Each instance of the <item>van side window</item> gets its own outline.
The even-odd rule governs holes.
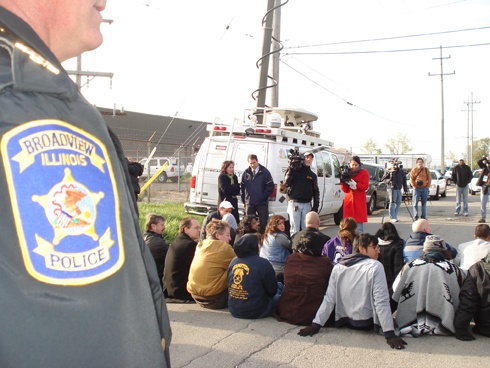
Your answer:
[[[322,157],[320,153],[316,153],[315,155],[317,166],[317,176],[319,177],[323,177],[324,175],[324,168],[323,161]]]
[[[324,166],[324,171],[325,177],[331,177],[332,175],[332,170],[330,160],[330,156],[328,152],[321,152],[323,158]]]
[[[379,181],[381,181],[384,175],[384,169],[380,169],[379,172],[378,182]]]
[[[338,156],[332,155],[334,167],[334,171],[335,175],[336,178],[340,178],[341,174],[340,173],[340,164],[337,157]]]
[[[157,161],[156,159],[152,159],[151,161],[150,159],[150,164],[148,165],[153,166],[157,166]]]

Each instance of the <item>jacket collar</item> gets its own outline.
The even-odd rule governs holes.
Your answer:
[[[76,84],[70,79],[58,60],[47,46],[26,22],[4,8],[0,6],[0,48],[7,51],[0,53],[0,63],[5,66],[10,64],[12,68],[2,68],[0,72],[0,90],[9,85],[13,85],[16,90],[55,94],[62,98],[73,100],[77,98],[79,94]]]

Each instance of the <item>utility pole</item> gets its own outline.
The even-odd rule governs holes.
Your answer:
[[[455,71],[452,73],[443,74],[443,59],[450,59],[450,56],[443,58],[442,55],[442,44],[440,47],[440,58],[433,58],[433,60],[440,59],[440,70],[441,70],[440,74],[434,74],[428,73],[429,76],[435,76],[440,75],[441,79],[441,112],[442,110],[441,119],[441,172],[444,176],[445,170],[445,166],[444,143],[444,110],[443,77],[444,75],[448,75],[455,74]]]
[[[469,138],[469,132],[470,114],[470,107],[469,109],[470,102],[468,101],[463,103],[467,105],[467,110],[460,110],[463,111],[467,111],[468,115],[467,116],[467,128],[466,151],[467,155],[466,156],[466,160],[467,162],[470,161],[470,157]],[[470,162],[469,166],[472,167],[472,163]]]
[[[473,130],[473,112],[477,110],[473,110],[473,105],[481,103],[481,101],[477,102],[473,101],[473,93],[471,93],[471,98],[469,98],[467,102],[463,102],[467,105],[468,116],[467,131],[467,140],[468,154],[467,158],[470,162],[469,166],[472,170],[473,168],[473,137],[474,139]],[[469,131],[470,123],[470,111],[471,113],[471,147],[468,140],[470,135]]]
[[[275,8],[273,16],[273,28],[272,37],[273,41],[272,50],[272,60],[271,73],[273,81],[275,85],[271,90],[271,107],[279,107],[279,73],[280,51],[282,48],[280,42],[281,15],[281,0],[275,0]]]
[[[262,21],[263,27],[263,38],[262,53],[261,57],[257,63],[257,67],[259,67],[260,73],[256,108],[262,108],[262,111],[257,111],[258,124],[263,124],[265,112],[265,106],[268,77],[269,67],[269,59],[271,46],[273,17],[274,6],[275,0],[268,0],[267,12]]]
[[[93,72],[85,71],[87,72],[82,72],[81,68],[82,62],[81,55],[80,55],[78,56],[77,57],[77,63],[76,70],[67,70],[67,74],[70,75],[75,75],[76,77],[76,83],[78,87],[79,92],[80,91],[82,87],[81,82],[81,77],[84,76],[90,77],[91,76],[95,78],[96,77],[109,77],[110,79],[110,86],[112,90],[112,79],[114,75],[114,73],[104,72]],[[107,23],[112,24],[113,20],[105,19],[103,19],[102,23]]]

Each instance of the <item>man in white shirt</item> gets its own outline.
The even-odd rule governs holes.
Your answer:
[[[467,272],[470,267],[484,258],[490,253],[490,227],[486,224],[480,224],[476,226],[475,231],[474,240],[464,243],[460,244],[458,247],[458,253],[461,258],[460,264],[460,268]]]

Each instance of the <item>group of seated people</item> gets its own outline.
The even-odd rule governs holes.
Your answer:
[[[367,233],[358,234],[356,220],[347,217],[341,221],[338,236],[332,239],[319,231],[320,219],[316,212],[311,212],[306,215],[305,228],[290,239],[286,233],[285,218],[279,215],[272,216],[263,235],[258,232],[257,219],[253,216],[246,216],[234,231],[226,221],[216,218],[207,221],[205,239],[199,240],[201,230],[198,222],[193,216],[182,220],[177,237],[168,248],[163,275],[163,288],[167,303],[197,303],[204,308],[219,309],[228,307],[233,317],[257,319],[272,316],[279,321],[306,326],[297,333],[302,336],[314,335],[323,327],[346,327],[363,330],[374,330],[383,334],[391,348],[403,349],[406,343],[401,337],[425,334],[453,335],[464,341],[475,339],[468,330],[471,320],[475,322],[474,333],[490,337],[490,227],[484,223],[475,228],[475,240],[451,248],[440,236],[431,234],[430,224],[424,218],[413,223],[411,236],[405,241],[399,237],[394,223],[385,222],[374,236]]]

